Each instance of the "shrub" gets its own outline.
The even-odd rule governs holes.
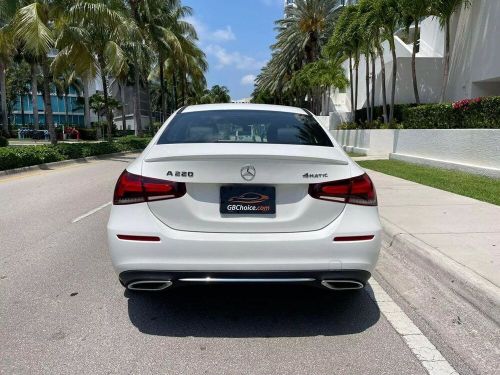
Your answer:
[[[417,106],[416,104],[412,103],[408,104],[394,104],[394,115],[393,122],[403,122],[404,118],[405,109]],[[357,122],[361,123],[365,123],[367,121],[367,117],[366,108],[356,110],[356,116]],[[383,106],[375,106],[374,111],[374,119],[383,119]],[[390,105],[387,105],[387,113],[389,116],[390,110]]]
[[[444,128],[448,129],[453,128],[500,128],[500,97],[486,97],[470,99],[464,99],[451,104],[433,104],[423,105],[413,108],[409,108],[405,111],[404,122],[405,128]]]
[[[97,130],[94,128],[77,128],[80,134],[80,139],[85,140],[97,140]]]
[[[115,142],[124,150],[122,151],[133,150],[141,150],[145,148],[151,140],[151,138],[147,137],[141,138],[133,136],[127,136],[119,138]]]
[[[404,114],[404,122],[405,128],[412,129],[440,129],[461,128],[461,118],[460,113],[453,109],[452,104],[427,104],[405,109]]]
[[[134,130],[116,130],[114,134],[115,137],[119,137],[132,136],[136,133],[135,132]]]
[[[500,128],[500,97],[496,97],[486,97],[473,99],[468,102],[467,105],[459,109],[462,115],[462,128]]]
[[[11,169],[52,162],[64,160],[66,158],[61,154],[60,154],[56,148],[49,146],[22,146],[18,147],[8,147],[0,148],[0,170]]]
[[[85,157],[102,155],[119,152],[141,150],[145,148],[149,142],[151,138],[139,138],[132,136],[127,136],[113,142],[85,143],[63,143],[53,146],[48,146],[44,145],[38,146],[30,146],[6,147],[0,148],[0,170],[10,169],[70,159],[75,159]]]
[[[6,137],[2,136],[0,136],[0,147],[6,147],[10,144],[9,143]]]

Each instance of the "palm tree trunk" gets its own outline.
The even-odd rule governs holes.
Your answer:
[[[186,102],[186,82],[185,75],[183,72],[181,80],[181,93],[182,97],[181,102],[182,102],[182,106],[184,106]]]
[[[392,40],[390,40],[390,45],[392,56],[392,67],[391,98],[390,107],[389,122],[395,121],[394,120],[394,115],[395,93],[396,89],[397,69],[397,59],[394,40],[394,37],[391,33],[392,37]]]
[[[68,99],[68,93],[65,92],[64,94],[65,100],[65,120],[66,126],[69,126],[69,116]]]
[[[145,84],[146,87],[145,87],[147,95],[148,105],[149,103],[148,113],[149,125],[150,133],[153,128],[153,118],[151,102],[150,90],[149,83],[148,79],[146,77]]]
[[[38,68],[36,63],[32,63],[31,66],[31,91],[32,99],[33,119],[34,129],[39,131],[39,125],[38,102],[38,83],[37,78]]]
[[[370,61],[369,53],[365,53],[364,58],[365,56],[365,64],[366,70],[365,74],[366,92],[366,104],[367,122],[371,122],[370,113],[370,93],[369,89],[370,81],[369,73],[370,71]]]
[[[371,120],[374,121],[375,97],[376,75],[375,66],[375,56],[377,56],[373,53],[371,53],[372,74],[372,83],[371,102]]]
[[[90,114],[89,91],[89,84],[88,82],[89,78],[86,74],[83,78],[83,83],[84,87],[83,92],[84,90],[84,126],[85,128],[89,128],[91,127]]]
[[[415,100],[417,104],[420,104],[420,101],[418,89],[416,71],[416,55],[418,46],[418,42],[419,38],[418,39],[419,23],[418,19],[419,18],[415,19],[415,26],[413,42],[412,60],[411,65],[412,69],[413,91],[414,89]]]
[[[164,73],[164,68],[163,64],[164,62],[160,55],[159,67],[160,73],[159,71],[160,78],[159,76],[160,82],[160,95],[161,113],[160,118],[162,122],[166,119],[166,110],[164,93],[165,91],[165,87],[164,78],[165,80]]]
[[[350,55],[349,60],[349,70],[350,88],[351,108],[351,121],[355,122],[355,108],[353,107],[354,103],[354,92],[353,75],[352,58]]]
[[[354,106],[354,113],[353,122],[355,122],[357,121],[356,114],[358,102],[358,94],[359,78],[358,80],[359,72],[359,61],[357,62],[355,62],[355,87]]]
[[[177,81],[175,71],[173,73],[173,100],[174,102],[173,111],[177,110],[178,101],[177,100]]]
[[[103,87],[104,105],[106,113],[107,123],[107,137],[108,141],[112,141],[112,133],[113,117],[111,109],[109,105],[108,96],[107,80],[105,70],[105,62],[103,56],[99,56],[98,58],[100,66],[101,78]]]
[[[5,73],[6,68],[4,64],[0,62],[0,92],[1,100],[2,120],[3,128],[4,132],[8,133],[9,130],[8,125],[7,101],[6,96],[7,96],[6,91],[6,71]]]
[[[44,102],[45,124],[46,128],[48,128],[51,142],[53,145],[57,144],[57,139],[53,119],[53,115],[51,102],[50,87],[50,71],[48,62],[46,58],[44,58],[42,63],[43,83],[43,96]]]
[[[381,77],[382,93],[382,97],[383,113],[384,123],[388,123],[387,105],[386,88],[386,76],[385,65],[385,61],[382,48],[381,48],[379,44],[379,52],[381,67]]]
[[[21,121],[22,127],[25,127],[25,118],[24,101],[24,95],[22,94],[20,95],[21,113]]]
[[[134,77],[135,81],[134,86],[134,105],[135,129],[135,136],[143,136],[142,125],[141,113],[140,100],[140,78],[138,69],[134,66]]]
[[[123,85],[120,82],[118,83],[120,92],[121,100],[121,105],[122,125],[122,130],[126,130],[126,124],[125,105],[125,93]]]
[[[450,21],[449,16],[445,22],[445,41],[444,64],[444,70],[442,88],[440,96],[440,103],[443,103],[445,97],[448,79],[449,74],[450,54]]]

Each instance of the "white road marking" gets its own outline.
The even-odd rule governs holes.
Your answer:
[[[108,202],[104,204],[82,215],[72,220],[72,223],[75,223],[91,215],[108,206],[111,205],[112,202]]]
[[[419,329],[383,289],[374,278],[371,278],[369,283],[373,292],[367,292],[373,300],[378,305],[380,310],[393,327],[402,337],[408,346],[420,362],[426,369],[430,375],[458,375],[458,373]]]

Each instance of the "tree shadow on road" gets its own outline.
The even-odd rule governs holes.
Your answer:
[[[339,292],[304,286],[284,285],[214,285],[212,286],[189,286],[177,288],[160,293],[139,293],[126,291],[125,295],[128,299],[128,311],[131,322],[143,333],[154,335],[180,337],[225,337],[232,338],[255,337],[280,337],[329,336],[352,334],[362,332],[376,323],[380,317],[380,312],[377,306],[370,298],[366,290]]]

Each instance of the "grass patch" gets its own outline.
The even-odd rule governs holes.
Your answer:
[[[462,172],[424,166],[417,165],[395,160],[369,160],[357,162],[362,167],[429,186],[479,200],[497,205],[500,205],[500,179],[496,179]]]

